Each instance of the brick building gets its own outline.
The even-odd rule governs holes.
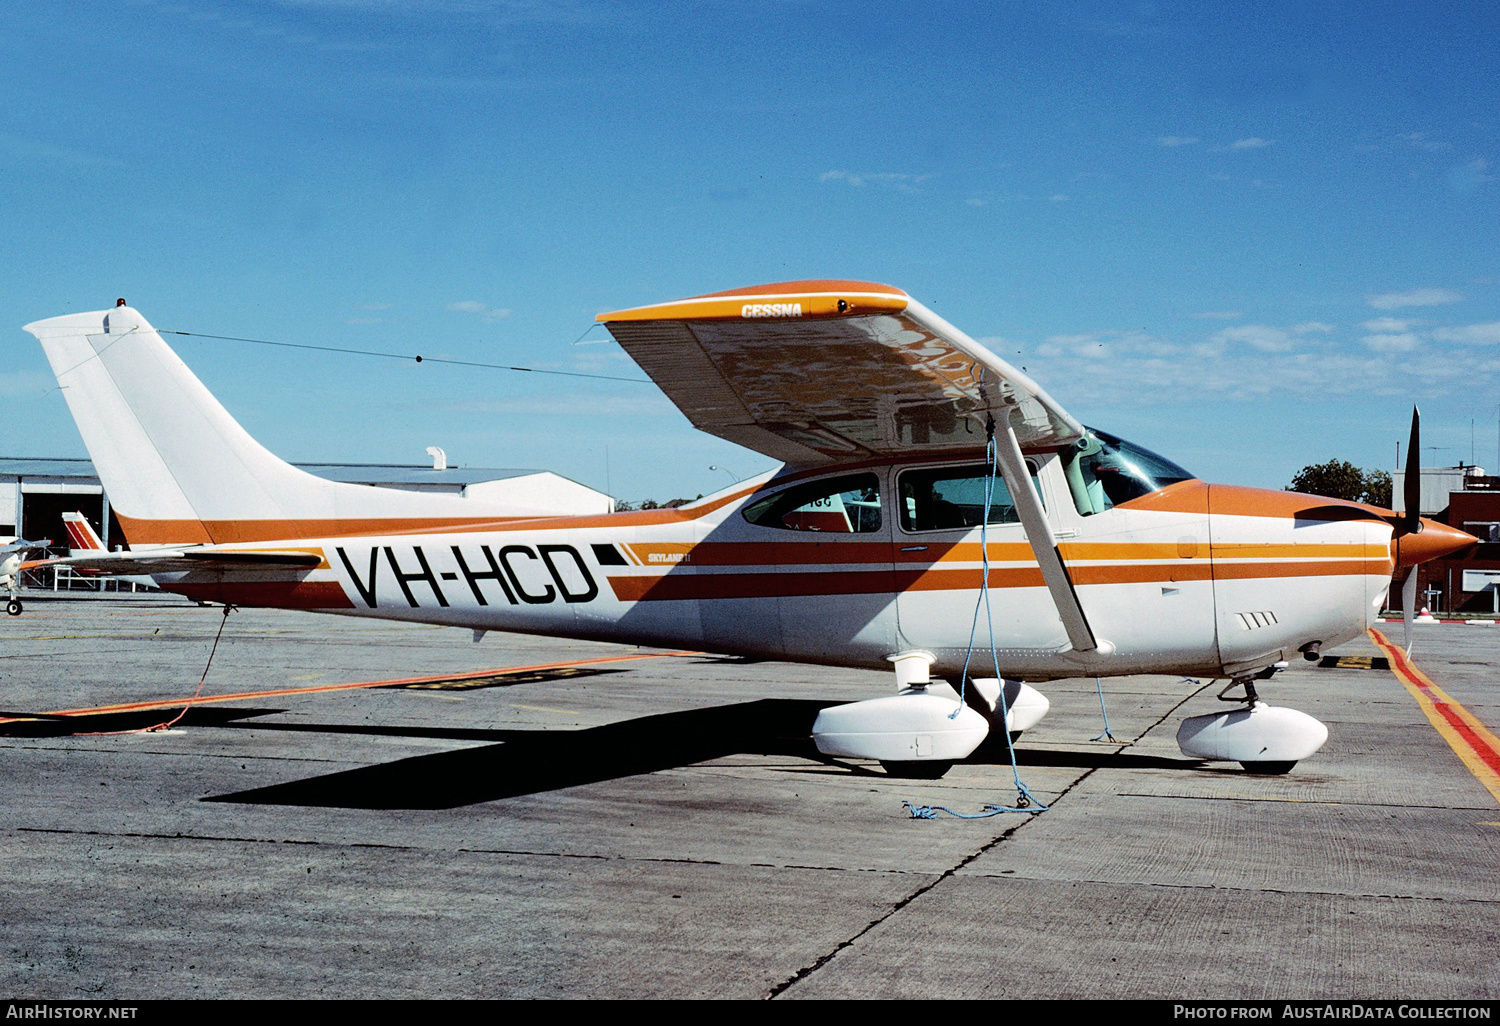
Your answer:
[[[1436,560],[1419,566],[1418,590],[1419,603],[1435,613],[1463,612],[1477,614],[1500,612],[1500,477],[1485,475],[1479,467],[1423,469],[1423,515],[1469,532],[1480,539],[1480,545],[1450,558]],[[1451,482],[1459,484],[1458,489],[1446,491],[1446,502],[1442,509],[1425,509],[1443,500],[1429,497],[1429,477],[1451,476],[1456,469],[1460,473]],[[1393,584],[1388,605],[1400,609],[1402,581]],[[1394,491],[1398,504],[1402,493],[1401,482],[1396,481]]]

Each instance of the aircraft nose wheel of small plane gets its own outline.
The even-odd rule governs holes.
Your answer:
[[[13,598],[7,601],[6,612],[12,616],[17,616],[21,614],[23,610],[22,602],[18,599]]]
[[[934,760],[884,761],[880,763],[888,776],[894,778],[935,780],[945,775],[954,766],[951,761]]]

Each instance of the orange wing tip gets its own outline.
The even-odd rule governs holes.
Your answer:
[[[595,318],[599,322],[665,320],[794,319],[826,318],[901,312],[907,308],[911,297],[894,287],[868,282],[832,280],[813,280],[764,285],[726,291],[681,300],[600,314]]]

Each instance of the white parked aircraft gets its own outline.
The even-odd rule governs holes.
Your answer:
[[[6,608],[9,615],[19,615],[23,610],[23,604],[19,597],[21,571],[29,565],[25,561],[26,554],[36,550],[44,550],[51,545],[51,540],[28,541],[24,539],[12,539],[7,543],[0,546],[0,588],[4,589],[7,595]]]
[[[1030,379],[898,289],[861,281],[805,281],[749,288],[602,315],[598,319],[697,427],[785,462],[784,467],[677,509],[592,515],[329,482],[290,467],[250,437],[133,308],[45,319],[26,326],[42,343],[133,551],[62,560],[82,568],[152,576],[160,587],[204,601],[280,607],[870,668],[896,663],[903,696],[844,708],[818,731],[825,752],[877,757],[900,769],[940,767],[976,747],[988,726],[923,687],[930,672],[957,676],[969,655],[976,598],[985,583],[1000,666],[1007,677],[1036,682],[1071,676],[1165,673],[1226,678],[1246,685],[1248,708],[1195,725],[1183,750],[1279,772],[1321,745],[1310,717],[1256,703],[1253,683],[1289,659],[1358,637],[1379,613],[1394,572],[1473,544],[1465,532],[1346,501],[1206,483],[1162,457],[1078,422]]]

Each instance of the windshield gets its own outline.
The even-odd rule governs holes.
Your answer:
[[[1078,512],[1086,516],[1103,512],[1125,502],[1150,494],[1174,483],[1194,479],[1194,475],[1159,455],[1105,432],[1087,428],[1087,437],[1062,456],[1069,489]]]

